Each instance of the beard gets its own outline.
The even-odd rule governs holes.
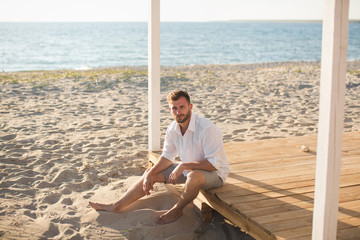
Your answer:
[[[175,119],[177,123],[182,123],[186,122],[189,118],[191,114],[191,112],[189,109],[188,113],[176,116],[174,116]],[[179,117],[182,117],[182,119],[177,118]]]

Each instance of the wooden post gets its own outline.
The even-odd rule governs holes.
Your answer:
[[[345,87],[346,64],[347,56],[348,22],[349,0],[325,0],[325,10],[323,24],[321,72],[320,91],[320,105],[319,116],[318,139],[316,169],[315,193],[313,221],[312,239],[316,240],[323,239],[336,239],[337,229],[337,223],[340,173],[341,165],[342,137],[344,109]]]
[[[149,151],[160,151],[160,0],[149,0],[150,9],[150,13],[148,25],[148,112],[148,135]]]

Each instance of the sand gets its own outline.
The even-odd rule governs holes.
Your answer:
[[[156,225],[153,220],[176,202],[177,196],[167,190],[166,186],[159,184],[151,195],[130,206],[126,212],[119,214],[93,211],[88,205],[89,200],[109,203],[117,200],[135,180],[139,178],[147,166],[147,67],[120,67],[82,71],[66,70],[35,72],[0,73],[0,226],[0,238],[9,239],[225,239],[226,234],[236,239],[241,233],[232,228],[218,215],[210,225],[202,225],[199,217],[190,205],[185,209],[184,214],[177,222],[166,225]],[[224,132],[224,142],[237,141],[247,141],[313,134],[317,132],[319,94],[320,64],[316,62],[290,62],[244,65],[203,65],[161,68],[161,96],[162,100],[161,121],[162,137],[171,119],[166,102],[166,95],[170,90],[182,88],[190,92],[194,106],[193,111],[214,121]],[[360,131],[360,61],[349,62],[346,80],[346,97],[344,123],[344,131]]]

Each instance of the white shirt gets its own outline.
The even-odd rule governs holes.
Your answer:
[[[172,161],[178,156],[182,162],[194,162],[206,159],[216,168],[217,175],[218,174],[224,182],[229,173],[229,167],[227,158],[224,150],[222,133],[220,129],[208,119],[202,117],[196,114],[192,113],[188,128],[184,135],[181,134],[180,125],[175,121],[172,122],[167,129],[165,139],[162,156]],[[183,175],[187,176],[187,171],[185,170]]]

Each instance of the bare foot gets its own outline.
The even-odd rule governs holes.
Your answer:
[[[166,224],[174,222],[178,219],[183,215],[183,209],[178,209],[174,207],[168,211],[160,216],[155,222],[158,224]]]
[[[95,203],[90,201],[89,204],[93,209],[100,211],[105,211],[114,212],[114,205],[112,204],[105,204]]]

